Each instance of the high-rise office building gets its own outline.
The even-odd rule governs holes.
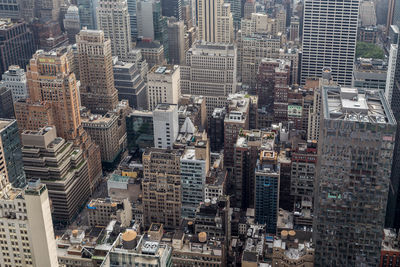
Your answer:
[[[18,189],[7,187],[0,195],[0,217],[2,233],[0,256],[0,264],[3,266],[58,266],[57,251],[53,228],[49,197],[46,185],[40,183],[40,179],[29,183],[28,187],[24,189]]]
[[[280,89],[288,89],[289,84],[290,70],[290,62],[286,60],[275,59],[267,58],[263,58],[260,63],[257,74],[256,89],[257,94],[259,97],[259,105],[265,107],[266,111],[272,114],[274,110],[274,103],[284,102],[283,100],[279,101],[280,99],[285,97],[284,95],[280,95]],[[286,101],[287,99],[287,92],[286,94]]]
[[[243,17],[242,10],[242,0],[224,0],[224,3],[230,4],[230,10],[232,14],[233,22],[234,29],[236,30],[240,29],[241,19]]]
[[[225,107],[227,103],[227,99],[228,95],[236,92],[237,81],[236,80],[237,58],[237,50],[234,45],[209,43],[203,42],[196,42],[186,55],[186,61],[185,65],[181,66],[181,88],[182,94],[202,95],[206,98],[207,115],[209,120],[215,108]]]
[[[88,175],[88,168],[87,161],[84,157],[83,152],[79,147],[74,147],[72,142],[56,136],[56,128],[49,126],[35,131],[31,130],[27,130],[22,133],[22,152],[24,167],[27,179],[40,179],[42,183],[46,184],[52,204],[53,210],[52,214],[53,220],[62,223],[70,223],[75,217],[90,195],[90,183]]]
[[[400,2],[397,0],[389,0],[388,3],[387,26],[386,24],[387,30],[387,34],[389,33],[390,27],[391,25],[395,25],[398,27],[400,27]]]
[[[153,16],[156,9],[160,8],[160,2],[158,1],[142,0],[137,2],[137,25],[138,37],[154,40],[155,40],[154,25],[154,21]]]
[[[25,99],[29,97],[29,93],[27,88],[27,84],[26,75],[24,69],[23,69],[18,66],[13,65],[9,67],[9,68],[2,76],[2,85],[11,90],[12,94],[13,102],[15,102],[20,99]]]
[[[101,115],[86,114],[81,118],[83,127],[87,133],[91,136],[91,138],[95,143],[99,145],[100,149],[100,153],[102,162],[113,164],[114,162],[121,152],[121,148],[119,144],[118,133],[118,116],[110,111],[103,116]]]
[[[198,0],[197,3],[197,23],[199,31],[199,39],[206,42],[229,43],[233,43],[233,19],[231,11],[231,4],[226,4],[221,0]]]
[[[266,224],[266,229],[267,233],[275,234],[276,232],[277,216],[279,208],[280,166],[278,160],[278,156],[276,151],[274,151],[274,147],[268,146],[260,150],[255,170],[255,204],[254,202],[255,210],[255,222],[262,224]],[[275,136],[271,136],[274,140]]]
[[[182,216],[185,218],[194,218],[197,207],[204,199],[205,194],[204,190],[206,182],[206,176],[210,167],[210,151],[209,142],[205,136],[205,140],[197,140],[194,147],[187,147],[180,160],[180,164],[182,187]]]
[[[21,147],[21,143],[16,120],[12,120],[0,119],[0,132],[1,144],[3,155],[2,155],[6,163],[5,169],[3,169],[2,174],[6,169],[7,173],[8,180],[13,187],[23,188],[26,184],[25,174],[23,170],[22,156]]]
[[[396,121],[382,91],[378,90],[372,91],[336,86],[324,86],[321,95],[322,104],[321,115],[320,136],[318,142],[318,158],[314,191],[314,199],[313,243],[315,241],[315,266],[353,266],[357,265],[370,266],[379,266],[381,248],[390,180],[393,151],[396,132]]]
[[[185,59],[185,54],[186,50],[185,43],[185,28],[186,28],[183,21],[177,21],[174,19],[169,19],[168,24],[168,36],[169,60],[170,64],[183,64]]]
[[[88,29],[94,30],[97,29],[96,7],[96,6],[94,2],[96,1],[93,0],[77,0],[78,7],[79,11],[79,15],[80,25],[82,29],[85,27]]]
[[[180,81],[180,69],[179,65],[163,65],[159,66],[154,66],[149,72],[147,76],[147,106],[149,110],[154,110],[158,104],[165,103],[174,104],[178,104],[179,99],[181,94]]]
[[[228,101],[229,101],[227,113],[224,120],[224,166],[232,168],[234,165],[234,146],[236,143],[238,136],[242,130],[248,130],[249,128],[250,102],[250,98],[246,98],[244,94],[233,94],[229,96]]]
[[[21,67],[21,68],[25,68],[29,61],[36,48],[34,42],[32,33],[29,29],[27,23],[21,20],[19,21],[11,21],[11,19],[0,19],[0,74],[3,74],[12,65],[17,65]]]
[[[153,112],[148,111],[134,110],[126,118],[127,140],[128,144],[128,148],[132,151],[143,149],[154,146],[154,140],[153,117]]]
[[[135,41],[138,36],[137,21],[137,0],[127,0],[128,10],[130,21],[130,27],[131,39]]]
[[[91,112],[96,113],[104,114],[115,108],[118,103],[118,93],[114,86],[113,67],[111,49],[111,43],[110,39],[107,39],[103,32],[98,30],[87,30],[83,29],[77,36],[77,40],[79,60],[80,77],[81,85],[80,89],[81,99],[81,104],[89,109]]]
[[[254,208],[255,202],[254,196],[255,180],[255,171],[257,160],[259,157],[259,151],[263,149],[273,149],[275,141],[275,135],[266,131],[254,130],[242,130],[240,133],[234,146],[234,184],[236,207],[240,207],[244,209],[250,208]]]
[[[279,56],[280,44],[281,42],[279,37],[274,36],[270,35],[258,34],[244,35],[240,30],[238,33],[238,74],[241,78],[243,85],[248,86],[250,93],[255,93],[257,73],[259,66],[263,58],[278,58]]]
[[[390,105],[397,122],[400,122],[400,68],[399,29],[396,25],[392,25],[389,31],[389,35],[391,43],[390,46],[389,62],[386,82],[385,95]],[[391,186],[389,192],[389,196],[387,209],[385,226],[392,228],[400,228],[400,193],[399,195],[400,181],[398,177],[400,173],[400,144],[399,140],[400,136],[399,123],[396,136],[396,140],[393,159],[391,179]]]
[[[139,49],[142,55],[144,60],[146,61],[148,65],[148,69],[150,69],[155,65],[160,65],[165,64],[167,63],[165,57],[164,46],[158,41],[141,41],[136,43],[136,45],[135,49]]]
[[[127,63],[119,61],[113,64],[114,80],[114,85],[118,92],[118,98],[120,101],[124,99],[129,100],[129,106],[135,109],[147,109],[146,84],[140,73],[140,71],[134,63]]]
[[[63,21],[64,28],[67,33],[68,39],[70,44],[75,44],[76,42],[76,34],[78,34],[81,28],[80,20],[79,15],[79,10],[77,6],[71,5],[68,9],[65,15],[65,17]]]
[[[162,16],[161,4],[159,0],[142,0],[137,3],[137,20],[138,36],[147,42],[152,41],[159,41],[164,48],[164,56],[168,59],[169,52],[168,51],[168,36],[167,21],[167,17]]]
[[[168,17],[174,17],[179,21],[183,19],[182,15],[182,11],[183,1],[181,0],[162,0],[161,2],[162,14],[163,16]]]
[[[154,147],[163,149],[172,148],[175,141],[177,137],[179,132],[179,128],[178,109],[177,105],[163,103],[158,105],[153,112]]]
[[[256,11],[255,1],[253,0],[247,0],[244,5],[243,12],[244,10],[243,17],[245,19],[251,19],[252,13],[255,13]]]
[[[14,108],[13,103],[12,92],[10,88],[8,88],[1,83],[0,84],[0,117],[3,118],[9,118],[7,119],[15,118]]]
[[[34,55],[27,70],[27,77],[29,92],[29,99],[25,100],[21,100],[15,103],[15,112],[19,127],[21,131],[27,129],[36,130],[47,125],[55,125],[57,129],[58,135],[66,139],[72,140],[78,137],[79,133],[80,120],[78,87],[75,77],[70,68],[68,54],[63,48],[54,52],[45,52],[41,50],[37,51]],[[38,118],[42,113],[46,114],[50,113],[50,116],[45,115],[44,119]]]
[[[143,155],[143,174],[144,176],[142,181],[143,207],[143,223],[146,227],[150,226],[153,222],[162,223],[167,228],[173,229],[179,227],[181,220],[181,184],[180,163],[180,159],[182,155],[182,151],[178,150],[169,150],[154,148],[150,148],[145,151]]]
[[[351,86],[353,67],[355,57],[358,21],[360,0],[350,0],[346,1],[334,0],[324,1],[326,0],[306,0],[304,6],[303,46],[301,70],[301,84],[305,85],[306,78],[321,77],[321,71],[323,67],[328,67],[332,69],[332,74],[334,81],[337,81],[339,85],[346,86]]]
[[[290,172],[290,194],[294,199],[294,211],[296,215],[294,219],[294,224],[302,226],[312,226],[313,197],[314,193],[315,170],[317,162],[317,142],[314,140],[306,143],[300,143],[292,150]]]
[[[215,108],[213,112],[209,121],[209,126],[208,131],[210,138],[210,146],[212,151],[214,152],[218,152],[223,149],[224,145],[224,121],[226,114],[226,108],[224,107],[222,108]]]
[[[113,56],[118,56],[119,60],[124,60],[128,58],[128,54],[131,48],[131,36],[130,17],[129,17],[127,0],[120,0],[116,1],[106,0],[99,0],[99,4],[97,8],[97,17],[98,29],[103,31],[105,38],[111,40],[111,47]]]

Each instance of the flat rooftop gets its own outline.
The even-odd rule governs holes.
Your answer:
[[[51,130],[53,129],[53,126],[47,126],[45,127],[44,127],[39,130],[24,130],[22,134],[25,135],[32,135],[43,136]]]
[[[178,65],[157,65],[153,67],[152,68],[152,69],[148,72],[153,74],[168,75],[172,75],[178,67]]]
[[[257,130],[242,130],[239,134],[236,144],[236,147],[241,147],[258,146],[265,150],[268,150],[272,151],[274,150],[275,138],[275,133],[273,132],[269,132]]]
[[[367,122],[377,124],[396,124],[393,114],[384,96],[383,90],[374,90],[350,88],[335,86],[325,86],[322,91],[323,112],[325,119],[361,122]]]
[[[177,109],[177,105],[176,104],[160,103],[156,106],[156,107],[154,111],[152,112],[161,111],[173,111],[176,107]]]
[[[246,118],[246,116],[249,110],[250,101],[249,96],[248,96],[244,94],[230,94],[228,97],[229,107],[229,111],[224,121],[227,122],[231,121],[234,122],[244,122]]]
[[[235,54],[236,47],[235,46],[230,44],[216,43],[199,42],[195,44],[194,44],[192,48],[190,48],[188,52],[194,55],[215,56],[234,56]]]
[[[9,119],[0,119],[0,131],[12,124],[12,123],[16,121],[17,120]]]
[[[82,123],[99,124],[107,124],[114,120],[116,120],[116,116],[114,114],[108,113],[104,115],[95,114],[91,114],[86,116],[85,115],[81,115],[81,119]]]

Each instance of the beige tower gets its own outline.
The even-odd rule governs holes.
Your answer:
[[[83,29],[77,36],[77,40],[79,60],[80,77],[81,85],[80,91],[81,95],[81,104],[89,109],[94,113],[104,114],[117,107],[118,101],[118,93],[114,86],[114,83],[111,48],[111,41],[106,39],[103,32],[98,30],[89,30]]]
[[[25,191],[25,199],[28,224],[28,230],[30,237],[30,243],[32,250],[34,266],[58,266],[57,251],[53,228],[49,197],[46,185],[40,183],[40,179],[34,182],[30,182],[28,187]]]
[[[75,76],[70,67],[68,59],[69,52],[63,49],[59,49],[53,52],[45,52],[40,50],[35,53],[30,61],[30,64],[27,70],[27,82],[29,90],[29,99],[24,99],[15,103],[15,112],[18,125],[20,130],[36,130],[47,125],[55,125],[58,133],[60,137],[70,140],[76,139],[79,135],[80,120],[79,103],[79,96],[77,82]]]
[[[113,56],[117,56],[121,60],[126,60],[131,47],[131,42],[130,21],[127,2],[126,0],[98,0],[97,14],[98,28],[103,31],[106,38],[111,40],[112,52]]]
[[[45,185],[40,183],[40,179],[29,183],[28,187],[24,190],[15,188],[11,188],[8,184],[5,194],[0,195],[0,218],[2,235],[0,238],[1,242],[0,257],[0,266],[58,266],[57,251],[53,228],[48,191]]]
[[[229,43],[233,43],[233,18],[231,12],[230,4],[224,4],[224,0],[198,0],[197,3],[198,29],[199,31],[199,39],[205,41],[210,42]]]
[[[155,222],[164,224],[165,228],[173,229],[179,227],[181,219],[181,208],[182,204],[181,199],[181,187],[180,164],[180,159],[183,151],[178,150],[168,150],[164,149],[150,148],[143,153],[143,159],[144,177],[142,182],[143,194],[143,222],[146,227],[148,227]]]

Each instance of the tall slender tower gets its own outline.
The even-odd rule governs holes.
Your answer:
[[[318,159],[314,184],[314,204],[313,241],[315,245],[315,266],[379,266],[381,248],[390,181],[392,160],[396,130],[396,121],[382,91],[360,90],[335,86],[326,86],[322,88],[321,97],[322,103],[320,133],[318,144]]]
[[[113,56],[118,56],[119,59],[124,60],[128,58],[128,54],[131,48],[131,33],[130,18],[128,10],[128,5],[127,0],[99,0],[99,5],[97,8],[97,17],[98,29],[104,31],[104,35],[106,38],[111,40],[111,44],[112,52]]]
[[[2,233],[2,248],[0,251],[0,266],[58,266],[57,251],[53,228],[49,197],[46,185],[42,184],[38,181],[30,182],[28,187],[23,190],[21,189],[7,187],[6,191],[3,190],[4,195],[0,193],[0,217]]]
[[[400,69],[399,28],[395,25],[391,25],[389,32],[389,38],[391,42],[390,46],[390,50],[388,68],[386,83],[385,94],[386,97],[391,106],[393,113],[398,123],[400,120]],[[385,226],[392,228],[400,228],[400,197],[399,193],[400,185],[400,181],[399,177],[400,171],[400,132],[398,128],[396,139],[395,148],[393,159],[391,178],[391,187],[390,187]]]
[[[114,85],[113,68],[112,64],[111,45],[111,41],[106,39],[104,33],[99,30],[89,30],[83,29],[77,36],[77,40],[79,60],[80,77],[81,85],[80,89],[81,97],[81,104],[89,109],[94,113],[104,114],[116,107],[118,103],[118,93]]]
[[[301,84],[305,85],[306,78],[321,77],[321,70],[325,67],[331,68],[334,81],[343,86],[351,86],[353,67],[355,57],[359,8],[360,0],[306,0],[304,4],[303,48],[303,53],[301,69]]]
[[[199,39],[208,42],[229,43],[233,43],[233,19],[230,4],[225,4],[223,0],[198,0],[197,3],[197,12],[199,35]]]

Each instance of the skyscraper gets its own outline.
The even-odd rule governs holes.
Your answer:
[[[236,143],[238,136],[242,130],[249,130],[250,99],[251,98],[246,98],[244,94],[233,94],[229,96],[228,101],[228,110],[224,120],[224,166],[232,168],[234,167],[234,146]]]
[[[390,105],[397,122],[400,122],[400,68],[399,29],[396,25],[392,25],[389,30],[389,35],[391,43],[390,46],[389,62],[386,82],[385,95]],[[400,198],[399,194],[400,182],[399,176],[400,172],[400,146],[399,137],[400,139],[399,123],[398,128],[394,152],[391,179],[391,184],[387,209],[386,220],[386,227],[396,228],[400,228]]]
[[[179,21],[183,19],[182,16],[182,11],[183,1],[181,0],[162,0],[161,2],[162,14],[163,16],[170,17],[174,17]]]
[[[138,36],[137,23],[137,0],[127,0],[128,10],[130,21],[130,26],[131,32],[130,30],[131,35],[131,39],[135,41]]]
[[[324,86],[321,95],[322,103],[320,133],[318,144],[318,158],[314,188],[314,199],[313,243],[315,241],[315,266],[379,266],[381,245],[389,187],[393,152],[396,129],[396,121],[382,91],[378,90],[372,91],[334,86]]]
[[[255,221],[261,224],[266,224],[266,232],[275,234],[276,232],[277,216],[279,208],[280,166],[278,160],[278,155],[274,148],[273,143],[269,142],[270,145],[261,148],[259,152],[259,158],[256,165],[255,172],[255,195],[254,197],[255,201],[254,205],[255,211]],[[274,133],[270,133],[270,138],[275,139]]]
[[[230,4],[230,10],[232,14],[233,21],[233,25],[235,30],[240,29],[241,18],[243,17],[242,10],[242,0],[224,0],[224,3]]]
[[[67,33],[70,45],[71,44],[75,44],[76,40],[76,34],[79,33],[79,32],[81,28],[79,16],[79,10],[77,6],[71,5],[66,12],[64,20],[63,19],[64,28]]]
[[[304,6],[303,46],[303,52],[301,70],[301,84],[305,85],[306,78],[321,77],[321,71],[323,67],[328,67],[332,69],[332,74],[334,81],[343,86],[351,86],[353,67],[355,57],[357,34],[357,30],[359,11],[359,0],[348,0],[344,1],[340,0],[306,0]]]
[[[236,92],[237,80],[236,74],[237,62],[237,51],[236,46],[228,44],[219,44],[202,42],[198,42],[186,53],[186,61],[185,65],[181,66],[181,88],[182,94],[202,95],[206,98],[207,115],[209,120],[215,108],[224,107],[227,103],[227,99],[228,95]]]
[[[72,140],[78,137],[79,133],[80,120],[78,88],[74,73],[71,72],[67,51],[62,48],[54,52],[46,52],[39,50],[34,54],[27,71],[27,78],[30,98],[26,100],[21,100],[15,103],[15,112],[19,127],[21,131],[27,129],[36,130],[47,125],[55,125],[60,136],[68,140]],[[40,114],[44,114],[44,118],[40,118]]]
[[[111,40],[111,47],[113,56],[118,56],[119,60],[124,60],[128,58],[128,54],[131,48],[131,34],[130,17],[129,17],[127,0],[119,0],[115,1],[109,0],[99,0],[99,5],[97,8],[97,17],[98,29],[103,31],[105,38]]]
[[[13,102],[17,101],[19,99],[24,99],[29,97],[29,93],[27,88],[27,84],[26,75],[24,69],[23,69],[18,66],[12,65],[14,66],[10,66],[8,70],[2,75],[2,84],[6,87],[11,90],[12,94]]]
[[[162,15],[161,4],[159,0],[142,0],[137,3],[137,20],[138,36],[142,38],[147,41],[152,41],[156,40],[160,42],[164,47],[164,55],[168,60],[168,39],[167,18]]]
[[[7,162],[6,167],[2,172],[7,171],[8,180],[13,187],[23,188],[26,184],[25,174],[23,170],[22,156],[21,147],[21,143],[16,120],[12,120],[0,119],[0,131],[1,145],[3,152],[3,159]]]
[[[390,28],[391,25],[395,25],[398,27],[400,27],[400,1],[398,0],[389,0],[388,3],[387,26],[387,33],[389,32]]]
[[[94,30],[97,29],[97,22],[95,8],[96,8],[94,5],[93,0],[78,0],[79,16],[80,24],[81,28],[87,27],[85,28],[90,29]]]
[[[52,212],[53,220],[63,223],[71,223],[90,195],[90,183],[88,173],[88,165],[82,150],[74,146],[72,142],[56,136],[56,128],[49,126],[34,131],[32,130],[27,130],[22,133],[22,143],[23,145],[22,152],[24,167],[27,179],[40,179],[46,186],[49,190],[49,196],[52,202]]]
[[[198,0],[197,3],[197,14],[199,34],[199,39],[208,42],[229,43],[233,43],[233,19],[230,4],[226,4],[221,0]]]
[[[151,148],[145,151],[143,155],[143,170],[144,176],[142,181],[143,203],[143,224],[148,228],[153,222],[162,223],[167,228],[175,228],[180,225],[181,217],[181,186],[180,163],[180,159],[182,155],[182,151],[178,150],[170,150]]]
[[[177,137],[179,132],[178,109],[177,105],[169,104],[163,103],[165,104],[159,104],[153,112],[153,118],[154,140],[154,147],[159,148],[165,149],[172,148],[175,141]]]
[[[206,137],[205,140],[200,140],[196,141],[195,146],[186,148],[181,158],[180,163],[182,186],[182,216],[186,218],[194,218],[197,207],[204,199],[205,194],[204,190],[206,182],[206,176],[210,167],[210,149],[208,141]]]
[[[8,184],[6,189],[1,191],[0,196],[0,217],[2,233],[2,240],[0,254],[0,265],[5,266],[58,266],[57,251],[53,228],[48,191],[45,185],[40,183],[40,179],[29,183],[29,186],[25,190],[10,188]]]
[[[118,103],[118,93],[114,85],[113,69],[111,49],[111,43],[110,39],[107,39],[102,31],[98,30],[89,30],[83,29],[77,36],[77,43],[78,47],[80,76],[81,85],[80,89],[81,99],[81,104],[89,109],[91,112],[96,113],[104,114],[116,107]]]
[[[21,68],[25,68],[36,48],[34,43],[33,36],[32,32],[28,28],[27,23],[22,20],[13,22],[9,19],[0,19],[0,74],[1,74],[8,70],[9,66],[13,65],[17,65],[21,67]]]
[[[185,26],[183,21],[178,21],[171,19],[168,22],[168,40],[169,56],[169,60],[170,64],[183,64],[185,59]]]
[[[181,95],[180,80],[180,69],[179,65],[157,65],[152,68],[149,72],[147,78],[147,106],[149,110],[154,110],[158,104],[165,103],[174,104],[178,104],[179,99]]]

